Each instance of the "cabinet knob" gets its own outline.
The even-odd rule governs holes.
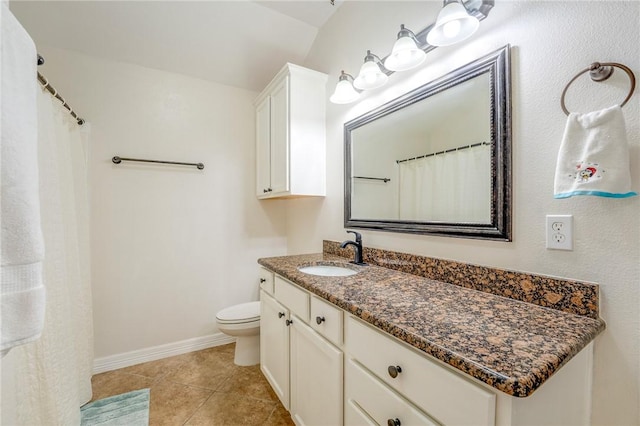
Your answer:
[[[285,313],[283,312],[279,312],[278,315],[279,318],[281,318],[285,316]]]
[[[317,316],[316,319],[316,323],[319,325],[326,320],[325,319],[324,317]]]
[[[393,419],[388,419],[387,421],[387,425],[390,426],[401,426],[401,423],[399,419],[397,418]]]
[[[267,191],[268,192],[272,192],[273,191],[272,188],[268,188]]]
[[[291,320],[287,319],[285,322],[288,327],[290,325],[294,322]]]
[[[264,278],[260,278],[260,283],[262,283],[266,282],[266,279]]]
[[[267,189],[263,189],[263,193],[267,193],[269,191]]]
[[[392,378],[396,378],[398,375],[398,374],[402,372],[402,368],[399,366],[389,366],[388,369],[388,373]]]

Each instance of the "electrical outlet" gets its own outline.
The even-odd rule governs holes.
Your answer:
[[[573,250],[573,219],[572,215],[546,215],[546,249],[569,250]]]

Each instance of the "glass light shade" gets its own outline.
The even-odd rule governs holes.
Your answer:
[[[388,76],[384,73],[382,71],[379,65],[373,60],[366,60],[362,66],[358,75],[354,81],[354,86],[359,89],[364,90],[374,89],[383,86],[388,81]]]
[[[421,64],[426,59],[426,53],[416,45],[415,41],[409,36],[400,36],[394,44],[391,54],[385,59],[384,67],[392,71],[403,71],[411,69]]]
[[[479,22],[477,18],[469,14],[465,7],[460,3],[454,1],[446,5],[439,13],[435,26],[427,35],[427,43],[433,46],[448,46],[464,40],[471,36],[479,28]]]
[[[330,99],[331,102],[337,104],[345,104],[350,103],[358,99],[360,95],[354,88],[351,82],[346,76],[344,78],[341,76],[339,81],[336,86],[336,88]]]

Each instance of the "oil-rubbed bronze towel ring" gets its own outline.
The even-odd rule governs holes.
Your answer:
[[[631,87],[629,93],[620,106],[624,106],[634,93],[636,82],[635,77],[631,69],[624,65],[619,63],[610,62],[604,63],[594,62],[587,68],[581,71],[573,77],[565,87],[562,93],[561,100],[561,107],[566,115],[570,114],[565,105],[565,95],[570,85],[579,77],[583,74],[588,71],[592,80],[596,82],[606,81],[612,74],[615,67],[619,68],[626,72],[630,80]]]

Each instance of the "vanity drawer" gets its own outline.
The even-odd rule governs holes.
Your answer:
[[[343,314],[341,310],[332,305],[328,302],[315,296],[311,296],[310,303],[310,323],[311,327],[337,346],[342,346],[343,326]]]
[[[352,359],[348,359],[345,368],[345,397],[346,405],[351,407],[346,411],[345,425],[360,424],[371,424],[371,420],[380,425],[391,424],[396,419],[403,425],[427,425],[434,426],[438,424],[365,370],[365,369]],[[362,422],[363,418],[369,421]]]
[[[260,266],[259,276],[260,288],[270,295],[274,295],[274,273]]]
[[[457,373],[419,353],[402,342],[375,329],[352,316],[347,317],[345,332],[345,347],[347,352],[383,381],[443,424],[468,425],[493,425],[495,420],[495,395],[472,383]],[[400,371],[395,378],[390,376],[389,367],[400,367]]]
[[[309,322],[309,294],[305,291],[276,275],[275,278],[275,296],[277,300],[289,309],[305,322]]]

